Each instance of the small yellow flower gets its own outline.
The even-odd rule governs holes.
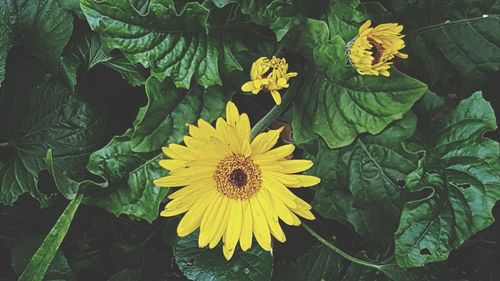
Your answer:
[[[372,21],[368,20],[360,27],[358,36],[351,41],[348,52],[350,63],[356,68],[357,72],[363,75],[377,75],[390,76],[389,70],[395,56],[406,59],[409,55],[398,52],[406,46],[402,38],[405,36],[401,34],[403,26],[393,23],[380,24],[375,27],[370,27]]]
[[[288,73],[288,65],[285,59],[273,56],[270,61],[267,57],[262,57],[256,60],[252,65],[250,76],[251,80],[242,85],[241,90],[245,92],[251,92],[254,94],[258,94],[261,90],[270,92],[277,105],[281,105],[281,98],[279,90],[289,87],[288,80],[293,77],[297,76],[297,72],[292,72]]]
[[[162,187],[183,187],[168,196],[171,200],[160,215],[168,217],[185,213],[178,226],[177,232],[180,237],[185,237],[200,227],[198,242],[199,246],[213,248],[222,240],[224,257],[228,260],[232,257],[238,241],[243,252],[251,248],[253,237],[264,250],[271,250],[271,236],[284,243],[286,239],[278,219],[289,225],[300,226],[299,216],[310,220],[314,219],[310,205],[292,193],[288,188],[310,187],[319,183],[320,179],[313,176],[296,174],[310,168],[314,164],[308,160],[288,160],[294,149],[294,145],[289,144],[272,149],[279,137],[281,129],[268,131],[250,139],[250,124],[248,116],[244,113],[240,115],[235,105],[230,101],[226,107],[226,120],[219,118],[215,127],[200,118],[197,125],[189,125],[189,136],[184,136],[184,145],[172,144],[162,150],[170,158],[159,162],[160,166],[170,171],[170,175],[154,180],[156,185]]]

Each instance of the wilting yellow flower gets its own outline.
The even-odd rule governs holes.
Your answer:
[[[390,76],[389,70],[395,56],[405,59],[409,56],[399,51],[406,46],[402,38],[405,36],[401,34],[403,26],[393,23],[380,24],[375,27],[370,27],[372,21],[368,20],[360,27],[358,36],[350,43],[349,51],[349,60],[359,73],[363,75],[377,75]]]
[[[285,59],[273,56],[271,60],[265,57],[262,57],[256,60],[252,65],[250,76],[251,81],[249,81],[242,85],[241,90],[245,92],[252,92],[253,94],[257,94],[262,90],[270,92],[276,104],[281,105],[281,98],[279,90],[289,87],[288,80],[293,77],[297,76],[296,72],[287,73],[288,69],[288,65]]]
[[[279,137],[281,129],[267,131],[250,140],[250,124],[248,116],[244,113],[240,115],[235,105],[230,101],[226,107],[226,120],[219,118],[215,127],[200,118],[197,125],[189,125],[189,136],[184,136],[184,145],[172,144],[162,150],[170,159],[159,161],[162,167],[170,171],[170,175],[155,180],[155,184],[162,187],[183,187],[168,196],[171,200],[160,215],[168,217],[185,213],[177,228],[178,236],[185,237],[200,227],[198,243],[200,247],[208,246],[213,249],[222,239],[224,256],[228,260],[233,256],[238,240],[242,250],[246,251],[251,247],[253,236],[263,249],[270,250],[271,244],[271,235],[283,243],[286,239],[278,219],[289,225],[300,225],[300,220],[296,215],[310,220],[314,219],[310,205],[292,193],[288,188],[310,187],[319,183],[320,179],[314,176],[294,174],[308,169],[314,164],[308,160],[288,160],[294,149],[294,145],[289,144],[272,149]]]

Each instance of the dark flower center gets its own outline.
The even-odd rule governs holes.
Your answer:
[[[239,168],[232,171],[229,177],[229,180],[233,186],[240,188],[244,186],[247,182],[247,176],[245,172],[241,169],[240,170]]]
[[[377,42],[373,39],[372,38],[368,38],[368,41],[372,47],[370,51],[372,52],[373,56],[374,60],[373,58],[372,65],[374,65],[381,61],[380,60],[382,56],[382,54],[384,50],[383,46]]]

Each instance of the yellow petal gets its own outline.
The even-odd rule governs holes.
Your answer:
[[[250,203],[252,211],[253,223],[253,231],[255,236],[258,243],[264,250],[269,251],[271,246],[271,238],[266,218],[262,209],[259,203],[255,197],[250,198]]]
[[[172,170],[180,168],[185,168],[187,165],[188,161],[184,160],[177,160],[167,159],[165,160],[161,160],[159,161],[159,165],[165,169],[170,170]]]
[[[271,94],[276,104],[279,105],[281,104],[281,97],[279,92],[275,90],[274,90],[270,92],[272,93]]]
[[[226,260],[229,261],[232,257],[235,251],[235,248],[230,248],[224,244],[223,247],[223,253]]]
[[[292,209],[293,212],[298,215],[306,219],[310,220],[314,220],[315,218],[313,214],[308,210],[300,209]]]
[[[209,244],[209,248],[212,249],[218,244],[221,239],[221,238],[225,232],[228,222],[228,218],[229,214],[228,210],[229,206],[229,201],[227,197],[223,196],[223,201],[221,202],[221,206],[219,210],[219,213],[214,221],[214,224],[210,226],[211,228],[210,232],[213,233],[212,239]]]
[[[226,118],[227,124],[229,124],[231,126],[235,126],[239,119],[239,113],[237,108],[233,102],[229,101],[226,106]]]
[[[241,231],[242,217],[242,210],[241,201],[238,199],[230,199],[229,202],[230,207],[229,208],[229,215],[228,222],[226,230],[224,237],[224,245],[231,253],[235,248],[240,236]]]
[[[206,184],[207,183],[195,183],[197,184],[192,184],[184,187],[168,195],[169,200],[170,199],[174,199],[188,196],[191,197],[198,194],[203,190],[207,190],[211,188],[215,188],[215,186],[211,186]]]
[[[251,248],[253,235],[252,228],[252,215],[251,208],[250,204],[248,200],[243,200],[242,203],[242,224],[240,236],[240,246],[243,251],[246,251]]]
[[[245,83],[241,86],[241,91],[246,92],[251,92],[255,90],[256,88],[255,89],[253,81],[249,81]]]
[[[165,208],[160,214],[161,216],[168,217],[177,215],[185,212],[189,210],[199,197],[199,196],[195,195],[170,201],[165,207]]]
[[[267,191],[268,190],[261,190],[256,194],[256,198],[259,202],[264,212],[271,233],[276,239],[282,243],[286,241],[285,235],[279,223],[277,215],[275,211],[271,200]]]
[[[267,132],[258,134],[252,141],[251,143],[252,155],[258,155],[268,151],[277,143],[280,134],[283,129],[281,128],[277,130],[270,130]]]
[[[215,192],[211,192],[202,196],[198,199],[184,216],[181,220],[177,228],[177,233],[179,237],[184,237],[190,234],[200,226],[201,220],[206,209],[208,205],[215,196]]]
[[[155,180],[153,181],[154,185],[161,187],[175,187],[188,185],[188,184],[185,178],[181,177],[173,176],[167,176]]]
[[[277,214],[286,224],[295,226],[300,225],[300,221],[296,216],[296,215],[292,213],[288,207],[286,207],[284,203],[278,198],[274,196],[271,196],[272,201],[274,207]]]
[[[218,213],[223,197],[221,194],[217,194],[215,199],[208,206],[206,211],[203,216],[200,226],[200,234],[198,240],[198,247],[202,248],[208,245],[208,244],[213,237],[213,232],[210,232],[210,227],[214,227],[214,221]]]
[[[371,20],[367,20],[359,29],[359,33],[361,33],[367,29],[371,26]]]

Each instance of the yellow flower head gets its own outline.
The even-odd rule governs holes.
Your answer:
[[[288,188],[310,187],[319,183],[320,179],[314,176],[294,174],[308,169],[314,164],[308,160],[288,160],[294,149],[294,145],[289,144],[272,149],[279,137],[281,129],[267,131],[250,140],[250,124],[248,116],[244,113],[240,115],[235,105],[230,101],[226,107],[226,120],[219,118],[215,127],[200,118],[197,125],[189,125],[189,135],[184,137],[184,145],[172,144],[162,150],[170,158],[159,162],[162,167],[170,171],[170,175],[154,180],[156,185],[162,187],[183,187],[167,197],[171,200],[160,215],[168,217],[185,213],[178,226],[177,232],[180,237],[185,237],[200,227],[199,246],[213,248],[222,240],[224,257],[228,260],[233,256],[238,240],[242,250],[246,251],[252,246],[253,235],[264,250],[271,250],[271,235],[281,242],[287,240],[278,219],[289,225],[300,225],[299,216],[310,220],[314,219],[310,205],[292,193]]]
[[[250,76],[251,80],[242,85],[241,90],[245,92],[252,92],[253,94],[257,94],[262,90],[270,92],[276,104],[281,105],[281,98],[279,90],[290,87],[287,80],[298,75],[296,72],[287,73],[288,69],[288,65],[285,59],[273,56],[270,61],[267,57],[262,57],[256,60],[252,65]]]
[[[351,41],[348,53],[350,62],[361,75],[377,75],[390,76],[389,70],[395,56],[405,59],[409,56],[399,51],[406,46],[402,38],[405,36],[401,34],[403,26],[393,23],[380,24],[375,27],[370,27],[372,21],[368,20],[360,27],[358,36]]]

